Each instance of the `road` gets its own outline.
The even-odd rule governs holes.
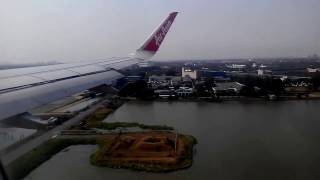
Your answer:
[[[30,151],[44,142],[50,139],[60,131],[68,128],[75,124],[79,123],[86,117],[98,109],[102,102],[94,105],[87,110],[79,113],[79,114],[69,120],[58,126],[54,128],[39,136],[32,139],[13,150],[2,155],[2,163],[6,166],[19,157],[24,154]]]

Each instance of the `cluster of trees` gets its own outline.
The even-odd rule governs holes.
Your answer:
[[[315,73],[312,77],[311,82],[312,80],[313,87],[315,91],[318,91],[320,88],[320,73]]]
[[[133,83],[130,83],[128,84],[120,90],[119,95],[122,96],[126,97],[131,96],[129,97],[134,97],[145,100],[153,99],[154,95],[154,91],[150,88],[148,86],[147,82],[143,80],[139,80]]]
[[[196,95],[199,97],[207,97],[214,96],[214,94],[212,88],[216,86],[215,84],[215,80],[213,78],[209,78],[205,80],[204,83],[198,84],[197,83],[195,87],[196,91]]]
[[[264,96],[269,94],[273,94],[277,96],[278,96],[284,93],[285,91],[284,86],[285,88],[284,84],[281,79],[273,77],[272,76],[268,77],[264,76],[264,77],[248,75],[244,75],[246,76],[239,76],[233,77],[233,81],[234,80],[241,83],[245,85],[242,89],[240,93],[241,95],[246,96],[253,96],[251,97],[258,96]]]

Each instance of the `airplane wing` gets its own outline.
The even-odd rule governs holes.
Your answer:
[[[118,79],[123,77],[123,75],[116,71],[137,63],[140,61],[149,59],[156,53],[170,28],[178,12],[172,12],[143,44],[131,57],[113,58],[97,61],[81,63],[74,63],[53,65],[36,67],[13,69],[0,71],[0,119],[4,119],[19,114],[48,103],[102,84],[113,85]]]

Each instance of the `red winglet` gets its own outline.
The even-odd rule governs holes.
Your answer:
[[[153,54],[156,53],[164,39],[172,24],[174,20],[178,13],[179,12],[172,12],[164,21],[159,27],[151,36],[142,46],[142,47],[137,50],[141,51],[145,51],[149,52]]]

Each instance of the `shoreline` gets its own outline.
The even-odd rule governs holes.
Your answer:
[[[225,101],[232,101],[247,102],[245,101],[251,102],[255,101],[260,102],[262,101],[267,102],[271,102],[290,101],[315,101],[320,100],[320,96],[312,96],[300,98],[295,96],[281,96],[277,99],[271,100],[264,97],[249,97],[239,96],[237,97],[231,97],[216,99],[206,98],[208,99],[202,99],[198,97],[190,98],[167,99],[163,98],[158,98],[150,100],[146,100],[140,99],[133,97],[121,97],[121,100],[126,101],[137,101],[156,102],[206,102],[217,103],[221,103]]]

